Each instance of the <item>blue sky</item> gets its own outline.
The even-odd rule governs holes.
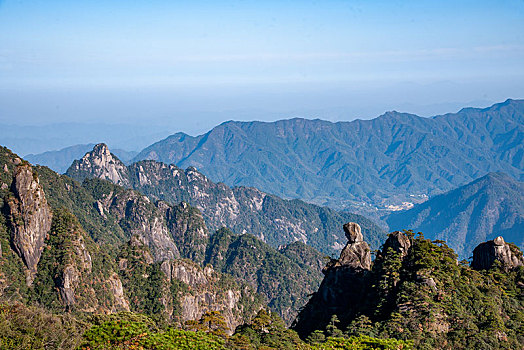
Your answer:
[[[226,119],[260,119],[271,120],[299,115],[333,120],[372,117],[391,109],[427,114],[452,111],[463,104],[484,105],[506,99],[524,97],[524,1],[342,1],[51,1],[8,1],[0,1],[0,122],[36,123],[66,121],[150,122],[164,124],[192,133],[200,132]]]

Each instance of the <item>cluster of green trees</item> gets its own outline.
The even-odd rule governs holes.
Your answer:
[[[277,349],[290,350],[294,349],[315,350],[327,349],[370,350],[374,349],[391,350],[412,350],[412,343],[393,339],[378,339],[367,336],[337,337],[333,336],[302,341],[295,332],[285,327],[284,322],[274,313],[260,310],[250,323],[240,326],[232,335],[228,335],[229,331],[220,312],[208,312],[198,320],[186,322],[182,329],[156,322],[151,318],[142,314],[126,312],[107,315],[75,314],[68,313],[59,315],[54,315],[43,309],[23,306],[22,304],[12,305],[0,304],[0,349],[67,349],[90,350],[130,349],[183,350],[219,350],[232,349],[236,350]]]

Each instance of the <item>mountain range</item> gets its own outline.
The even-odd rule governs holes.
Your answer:
[[[230,330],[253,317],[260,308],[269,306],[289,323],[293,320],[299,309],[320,283],[324,256],[307,245],[297,242],[286,245],[277,250],[250,234],[237,235],[225,228],[216,233],[208,229],[199,210],[182,201],[172,205],[165,201],[153,201],[143,194],[100,179],[87,179],[81,183],[41,166],[35,167],[2,146],[0,153],[0,299],[37,305],[53,311],[102,312],[132,311],[152,315],[159,315],[164,319],[181,324],[186,321],[197,319],[207,312],[221,309]]]
[[[299,198],[306,201],[336,208],[347,208],[363,212],[400,206],[404,202],[415,203],[424,201],[426,197],[439,194],[465,184],[490,172],[502,171],[519,180],[524,180],[524,100],[508,100],[485,109],[465,108],[458,112],[427,118],[405,113],[390,112],[371,120],[358,120],[334,123],[321,120],[292,119],[273,122],[226,122],[197,137],[181,133],[174,134],[144,149],[135,157],[134,161],[150,159],[184,168],[194,167],[216,182],[223,182],[231,186],[251,186],[284,198]]]
[[[208,227],[214,231],[226,226],[236,233],[250,233],[276,248],[297,241],[301,241],[327,254],[337,254],[346,240],[340,228],[344,223],[351,221],[357,222],[362,226],[365,238],[377,249],[387,232],[370,220],[360,215],[344,212],[338,212],[332,209],[306,203],[300,200],[285,200],[251,187],[240,186],[231,188],[223,183],[215,183],[193,167],[183,170],[176,166],[149,160],[137,162],[127,166],[111,153],[105,144],[98,144],[80,159],[73,162],[66,175],[80,182],[87,178],[97,178],[109,180],[116,184],[139,191],[155,201],[162,200],[172,203],[186,202],[200,210]]]

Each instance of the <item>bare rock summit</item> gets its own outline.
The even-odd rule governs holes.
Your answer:
[[[473,250],[473,258],[471,266],[475,269],[479,270],[491,268],[496,262],[500,263],[504,269],[508,270],[520,266],[524,266],[524,258],[517,246],[505,242],[503,236],[499,236],[492,240],[480,244]]]

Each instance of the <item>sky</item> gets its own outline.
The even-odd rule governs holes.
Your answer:
[[[524,98],[524,0],[464,1],[394,1],[325,0],[321,1],[139,1],[104,1],[0,0],[0,123],[30,125],[63,122],[95,122],[164,125],[174,132],[201,133],[225,120],[274,120],[298,116],[333,120],[369,119],[391,109],[426,115],[454,112],[465,106],[485,106],[511,98]]]

